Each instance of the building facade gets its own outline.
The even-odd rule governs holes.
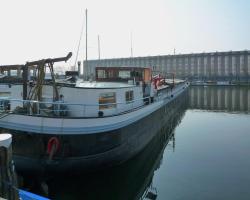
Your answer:
[[[208,53],[186,54],[153,56],[143,57],[117,58],[111,59],[90,60],[84,63],[84,76],[87,78],[95,76],[95,68],[98,67],[150,67],[155,71],[165,73],[174,73],[177,78],[187,78],[191,80],[206,80],[204,81],[212,80],[225,80],[230,81],[234,80],[239,81],[250,81],[250,51],[247,50],[245,51],[214,52]]]

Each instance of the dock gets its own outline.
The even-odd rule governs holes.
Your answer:
[[[18,189],[17,180],[17,175],[16,175],[14,163],[12,157],[12,135],[10,134],[0,134],[0,200],[49,200],[48,198],[42,197],[38,195],[28,192],[24,190]]]

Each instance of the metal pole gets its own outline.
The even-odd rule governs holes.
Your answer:
[[[28,69],[27,65],[24,65],[22,68],[23,72],[22,76],[23,80],[23,100],[26,100],[27,98],[27,93],[28,83],[27,85],[28,77]]]
[[[131,57],[133,57],[133,47],[132,34],[132,30],[130,34],[130,38],[131,42],[130,40],[131,44]]]
[[[98,58],[100,61],[100,38],[98,34]]]

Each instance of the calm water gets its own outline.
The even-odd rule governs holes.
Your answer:
[[[129,200],[136,199],[147,199],[146,196],[156,197],[160,200],[199,199],[229,199],[250,200],[250,101],[250,87],[192,87],[189,91],[189,96],[177,115],[158,133],[156,137],[145,150],[127,163],[104,172],[99,172],[92,174],[84,174],[70,177],[63,174],[59,177],[51,177],[44,179],[44,177],[39,177],[39,182],[34,182],[34,177],[30,178],[24,177],[24,188],[29,189],[37,193],[42,193],[40,182],[43,181],[43,188],[48,188],[49,197],[53,199],[119,199]]]

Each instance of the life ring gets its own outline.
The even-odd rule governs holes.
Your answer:
[[[60,147],[60,143],[58,138],[56,137],[51,137],[48,142],[47,147],[47,152],[50,156],[51,159],[56,152],[57,154],[57,150],[58,151]]]

